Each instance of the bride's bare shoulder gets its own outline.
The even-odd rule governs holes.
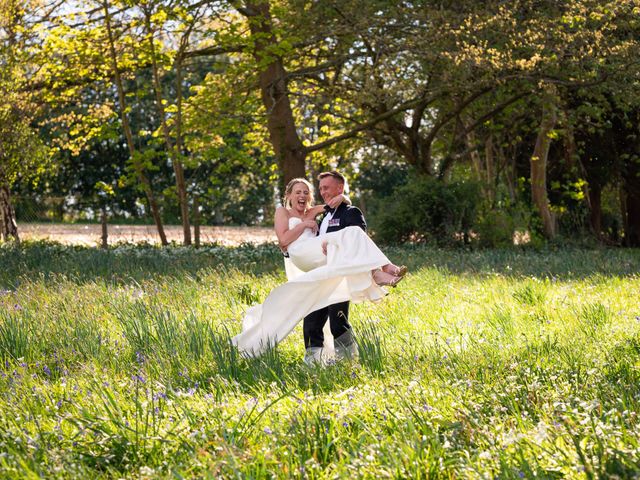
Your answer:
[[[276,219],[280,218],[284,218],[288,219],[290,216],[289,210],[283,206],[278,206],[275,211],[275,217]]]

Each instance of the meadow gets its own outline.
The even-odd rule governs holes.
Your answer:
[[[634,250],[570,248],[562,249],[447,250],[423,246],[390,247],[385,250],[390,258],[411,268],[408,277],[380,303],[352,305],[350,318],[358,339],[360,361],[313,368],[304,366],[301,326],[277,348],[258,359],[242,359],[229,344],[229,336],[239,332],[242,312],[285,279],[281,257],[274,245],[190,248],[119,245],[108,250],[29,241],[20,246],[0,245],[0,478],[603,478],[633,478],[640,472],[640,305],[639,252]]]

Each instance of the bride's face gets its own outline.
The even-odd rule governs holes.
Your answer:
[[[289,198],[293,209],[302,214],[310,204],[311,196],[309,189],[304,183],[298,183],[293,186],[293,188]]]

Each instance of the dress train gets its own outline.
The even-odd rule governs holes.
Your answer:
[[[282,341],[293,329],[301,319],[311,312],[332,304],[348,301],[358,303],[366,300],[379,301],[387,292],[373,281],[371,271],[391,262],[360,227],[347,227],[339,231],[317,236],[308,229],[288,248],[291,264],[287,268],[287,274],[290,280],[272,290],[263,303],[249,308],[243,320],[242,332],[231,340],[245,356],[258,356],[268,348]],[[291,216],[289,224],[291,229],[301,219]],[[322,241],[327,241],[327,255],[322,254]]]

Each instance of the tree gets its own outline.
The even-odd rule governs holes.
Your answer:
[[[27,20],[27,14],[29,10],[37,12],[40,5],[36,2],[20,2],[13,0],[4,0],[0,6],[0,94],[4,100],[0,107],[0,239],[20,241],[11,198],[11,189],[18,179],[34,181],[41,174],[48,158],[46,150],[31,123],[38,106],[33,95],[21,92],[31,66],[31,47],[35,35]]]

